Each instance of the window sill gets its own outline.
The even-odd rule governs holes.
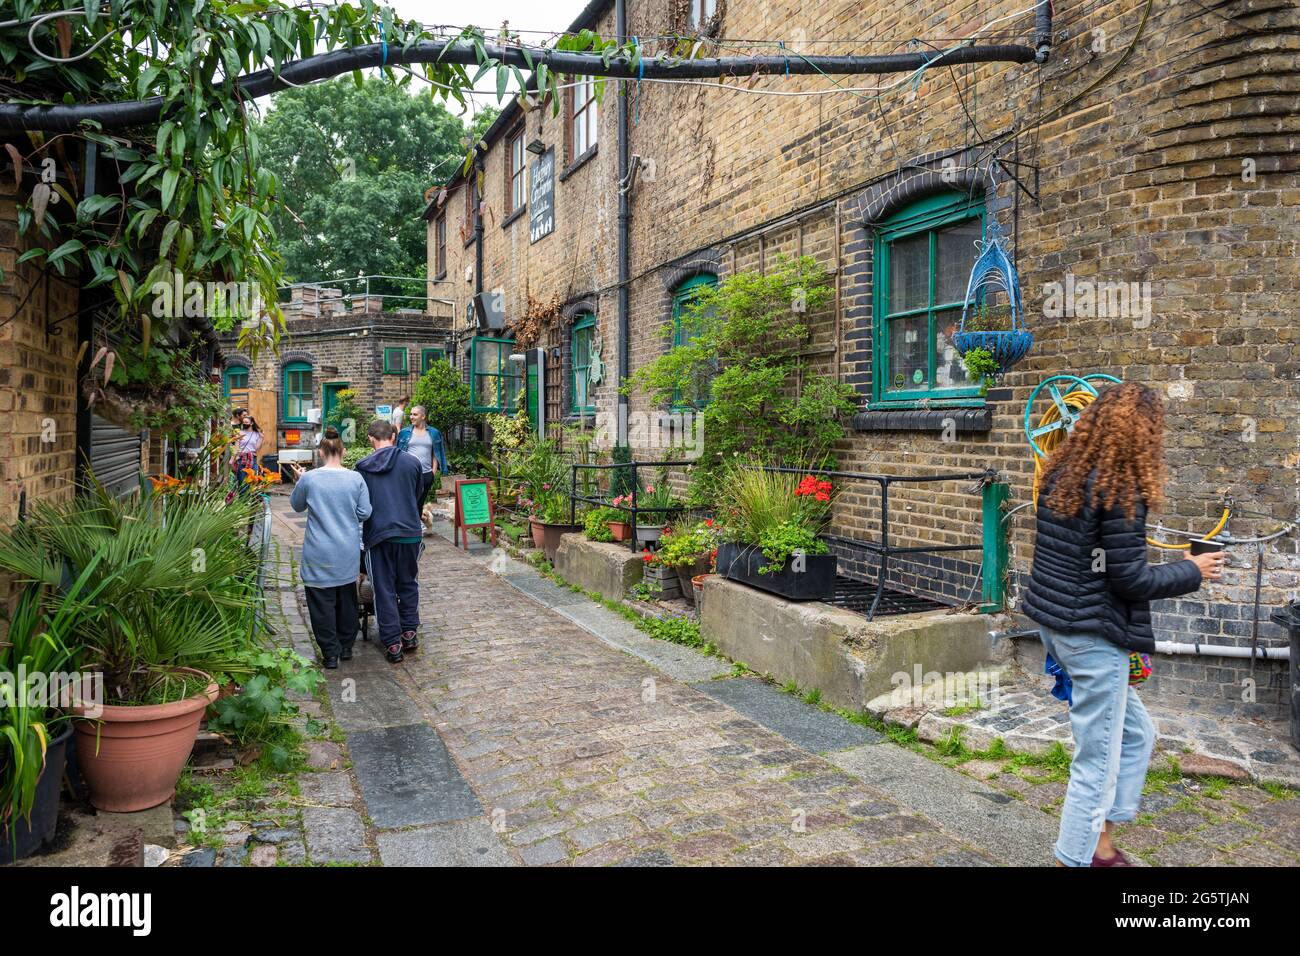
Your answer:
[[[526,204],[512,211],[503,221],[501,227],[503,230],[509,227],[526,213],[527,209]]]
[[[568,178],[582,166],[597,155],[598,149],[598,142],[571,162],[561,173],[558,178],[560,182],[564,182]]]
[[[958,433],[988,433],[992,427],[992,409],[985,407],[966,407],[955,405],[944,408],[873,408],[855,415],[853,419],[853,429],[858,432],[899,431],[941,432],[951,427]]]

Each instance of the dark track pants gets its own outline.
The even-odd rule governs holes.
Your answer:
[[[352,647],[359,629],[359,617],[356,584],[354,582],[336,587],[305,587],[307,602],[312,629],[323,658],[338,658],[341,652]]]
[[[402,632],[419,630],[419,616],[418,561],[423,545],[419,543],[398,543],[390,540],[371,546],[366,552],[369,579],[374,589],[374,609],[380,641],[390,646],[400,641]]]

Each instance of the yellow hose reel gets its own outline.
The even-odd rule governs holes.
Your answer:
[[[1068,374],[1057,374],[1046,379],[1033,390],[1026,405],[1024,420],[1024,431],[1035,460],[1032,495],[1036,507],[1038,501],[1040,482],[1045,469],[1044,464],[1049,456],[1066,438],[1081,414],[1100,394],[1094,382],[1119,383],[1119,379],[1106,374],[1094,373],[1080,377]],[[1035,402],[1044,391],[1051,403],[1039,418],[1036,426],[1031,423]],[[1225,508],[1216,526],[1202,538],[1210,540],[1223,531],[1230,516],[1230,509]],[[1190,543],[1168,544],[1147,537],[1148,543],[1156,547],[1173,550],[1185,550],[1190,548]]]

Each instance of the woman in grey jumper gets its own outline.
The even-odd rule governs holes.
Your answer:
[[[360,523],[371,515],[372,507],[367,486],[359,474],[343,466],[344,447],[335,428],[327,428],[319,446],[323,466],[304,473],[300,467],[292,465],[297,482],[289,500],[294,510],[309,512],[302,554],[301,569],[312,628],[326,669],[338,668],[339,659],[350,660],[359,625],[356,583],[361,542]]]

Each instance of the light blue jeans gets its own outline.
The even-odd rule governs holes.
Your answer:
[[[1073,701],[1069,714],[1075,747],[1055,851],[1056,857],[1067,866],[1090,866],[1106,821],[1121,822],[1133,820],[1138,812],[1150,757],[1156,740],[1156,730],[1135,689],[1129,686],[1129,652],[1099,636],[1060,633],[1040,628],[1043,644],[1071,678]]]

